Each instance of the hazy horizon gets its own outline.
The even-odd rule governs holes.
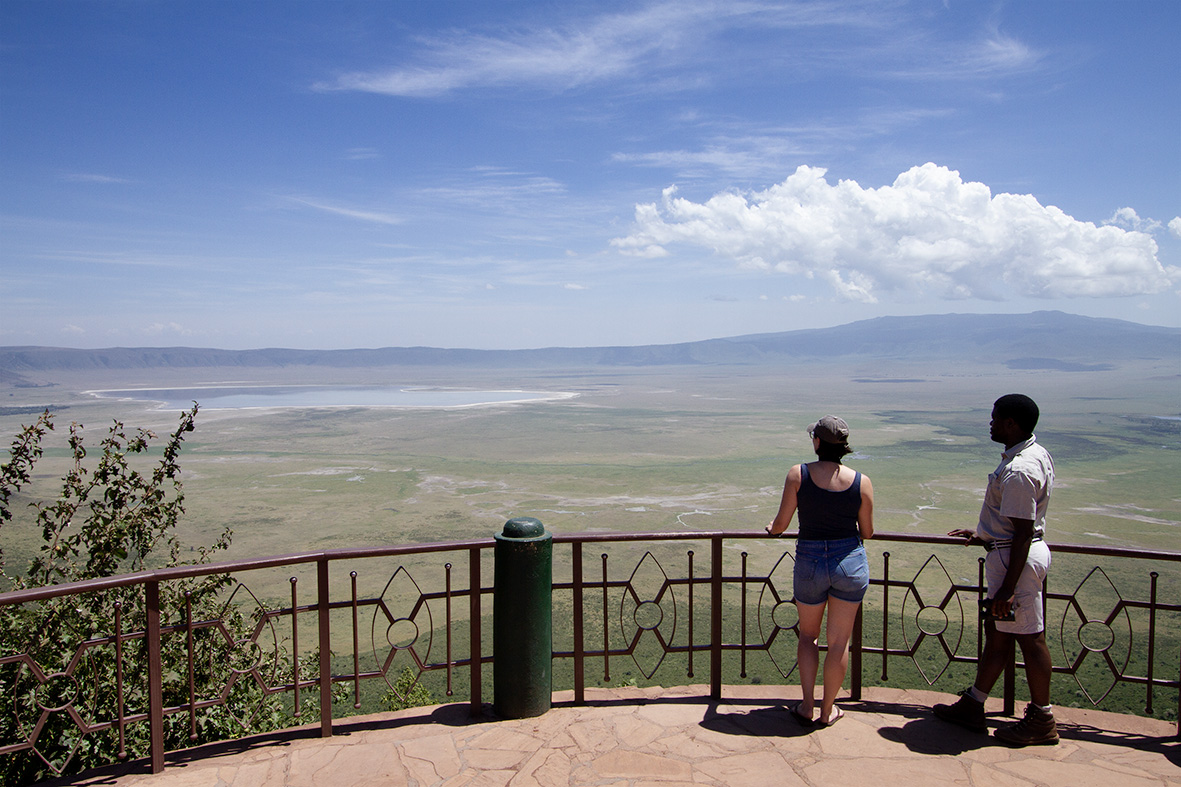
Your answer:
[[[1077,313],[1038,310],[1033,312],[1012,314],[947,312],[936,314],[914,315],[887,315],[814,328],[801,328],[777,332],[765,332],[713,337],[697,340],[656,344],[586,345],[577,346],[563,345],[492,349],[486,350],[472,347],[412,346],[361,346],[317,348],[286,346],[233,348],[176,344],[177,345],[87,347],[39,345],[0,345],[0,350],[34,349],[92,351],[115,350],[164,350],[169,349],[222,351],[227,352],[264,352],[270,350],[304,352],[341,352],[398,349],[448,350],[482,352],[526,352],[536,350],[586,350],[611,347],[632,348],[651,346],[673,346],[700,342],[737,340],[755,337],[797,333],[847,327],[880,319],[937,317],[979,316],[983,317],[1030,316],[1041,313],[1056,314],[1100,320],[1115,320],[1137,326],[1148,328],[1174,329],[1179,327],[1118,318],[1089,317]]]

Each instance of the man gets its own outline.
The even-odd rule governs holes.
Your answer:
[[[1033,400],[1022,394],[1009,394],[995,401],[990,424],[990,439],[1005,446],[1000,465],[990,476],[976,531],[956,529],[948,534],[966,538],[965,545],[981,544],[988,550],[985,567],[991,609],[985,623],[985,645],[978,664],[974,685],[963,692],[955,704],[933,706],[936,717],[978,732],[986,732],[984,702],[1005,667],[1014,641],[1021,647],[1031,699],[1020,722],[996,729],[995,737],[1009,745],[1056,744],[1059,740],[1050,703],[1051,660],[1044,633],[1043,582],[1050,564],[1050,552],[1044,541],[1046,513],[1054,479],[1053,459],[1038,443],[1033,432],[1040,414]]]

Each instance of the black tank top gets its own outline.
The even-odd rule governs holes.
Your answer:
[[[861,504],[860,486],[862,473],[856,472],[853,483],[848,489],[836,492],[820,488],[810,478],[807,463],[801,466],[801,483],[797,498],[800,531],[798,538],[802,540],[830,540],[859,536],[857,518]]]

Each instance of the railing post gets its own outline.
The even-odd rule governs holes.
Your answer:
[[[150,755],[151,771],[159,774],[164,768],[164,751],[162,671],[161,616],[159,587],[159,581],[150,580],[145,583],[145,604],[147,616],[148,680]]]
[[[542,715],[550,709],[552,700],[552,586],[553,582],[552,559],[553,537],[536,518],[524,517],[508,520],[501,533],[495,534],[495,573],[494,577],[493,644],[494,707],[501,718],[516,719]]]
[[[747,677],[746,664],[746,618],[747,564],[748,553],[744,550],[741,554],[741,576],[740,585],[741,589],[740,604],[740,676],[743,680]]]
[[[882,664],[881,679],[884,683],[888,678],[888,672],[889,622],[890,618],[889,595],[890,580],[889,565],[890,551],[883,551],[883,595],[882,618]]]
[[[452,612],[452,562],[447,562],[444,566],[445,575],[446,595],[445,599],[446,641],[446,697],[453,697],[452,674],[454,664],[452,642],[453,617]]]
[[[584,629],[583,592],[583,554],[581,542],[573,542],[572,547],[573,638],[574,654],[574,703],[580,705],[585,703],[585,652]]]
[[[984,619],[978,615],[975,615],[977,634],[976,642],[977,646],[976,651],[977,664],[981,659],[984,651],[985,633]],[[977,603],[981,602],[986,596],[986,588],[984,572],[985,566],[985,558],[978,558],[977,599]]]
[[[601,555],[601,559],[603,634],[604,682],[610,681],[610,624],[609,620],[608,555],[605,551]]]
[[[353,657],[354,705],[354,709],[361,709],[360,694],[359,640],[359,632],[357,579],[358,575],[356,571],[350,571],[351,585],[351,614]]]
[[[300,694],[301,690],[300,683],[301,679],[298,622],[297,586],[298,578],[292,575],[289,580],[291,587],[291,615],[292,637],[292,662],[294,697],[294,717],[300,718],[301,712]]]
[[[333,733],[332,724],[332,676],[331,653],[330,620],[329,567],[328,559],[322,557],[317,560],[317,602],[319,637],[319,674],[321,737],[331,737]]]
[[[694,677],[693,663],[696,646],[694,635],[694,598],[695,592],[694,559],[694,550],[687,550],[688,576],[688,634],[687,638],[688,644],[687,656],[688,660],[687,671],[687,677]]]
[[[1005,668],[1003,674],[1003,696],[1004,706],[1003,711],[1006,716],[1015,716],[1016,660],[1016,642],[1013,640],[1009,642]]]
[[[1157,581],[1160,573],[1151,570],[1150,577],[1149,618],[1148,639],[1148,659],[1146,675],[1146,700],[1145,713],[1151,716],[1153,712],[1154,658],[1155,650],[1155,629],[1157,609]],[[1181,724],[1181,716],[1178,723]]]
[[[851,639],[850,669],[851,677],[851,699],[858,702],[861,698],[862,690],[862,643],[863,605],[859,605],[856,614]]]
[[[722,596],[723,542],[722,536],[716,535],[711,537],[711,635],[710,650],[711,654],[710,671],[711,699],[720,701],[722,694]]]
[[[469,613],[470,665],[470,699],[469,712],[472,717],[479,717],[483,711],[482,694],[482,602],[481,550],[477,547],[470,547],[469,552]]]
[[[125,667],[123,649],[122,603],[116,599],[114,606],[115,640],[116,700],[118,739],[117,757],[120,761],[127,757],[125,728],[126,724],[125,715],[125,701],[123,685],[123,679]]]

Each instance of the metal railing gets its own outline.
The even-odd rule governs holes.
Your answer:
[[[165,766],[165,725],[185,722],[194,742],[202,712],[226,706],[233,691],[250,687],[265,700],[283,694],[294,718],[300,719],[311,690],[322,736],[332,736],[342,688],[351,689],[353,712],[362,707],[362,689],[395,690],[399,671],[408,668],[416,681],[437,672],[449,698],[461,682],[473,715],[483,713],[486,667],[495,658],[484,620],[491,612],[493,538],[443,543],[335,550],[178,567],[0,594],[0,609],[117,592],[132,595],[146,609],[145,626],[125,632],[118,601],[105,631],[79,632],[75,649],[62,668],[42,667],[32,649],[16,642],[0,642],[0,684],[14,696],[0,699],[0,714],[16,713],[17,739],[0,741],[0,756],[39,756],[54,773],[67,769],[71,755],[50,757],[42,737],[53,714],[68,716],[78,738],[99,734],[118,735],[118,757],[144,756],[124,744],[129,731],[147,729],[147,755],[155,773]],[[786,683],[796,667],[789,543],[755,532],[715,532],[555,534],[554,664],[569,664],[575,703],[583,703],[587,686],[618,681],[620,669],[674,684],[690,683],[704,667],[712,699],[720,699],[726,682],[751,679],[752,670]],[[1055,544],[1051,579],[1081,577],[1072,590],[1047,586],[1047,635],[1056,654],[1054,672],[1073,676],[1086,700],[1101,706],[1117,687],[1143,687],[1145,714],[1155,713],[1155,691],[1176,691],[1181,720],[1181,647],[1181,606],[1174,588],[1160,601],[1160,568],[1173,583],[1181,571],[1181,553]],[[983,560],[968,556],[959,539],[879,533],[871,543],[871,589],[854,631],[849,676],[851,695],[858,700],[871,665],[880,663],[879,682],[889,681],[891,667],[912,672],[905,681],[945,682],[978,659],[982,638],[975,600],[983,596]],[[165,608],[160,589],[170,583],[231,574],[235,588],[219,615],[195,620],[187,595],[181,608]],[[245,583],[276,576],[291,571],[289,599],[260,601]],[[114,673],[116,701],[95,703],[87,679]],[[1006,712],[1013,712],[1017,682],[1010,667],[1003,688]],[[301,599],[300,574],[314,571],[315,601]],[[924,558],[891,556],[891,548],[928,551],[931,546],[947,547]],[[310,617],[315,619],[313,647],[301,639]],[[123,682],[144,675],[138,694]],[[1086,684],[1110,680],[1105,691]],[[165,680],[175,701],[165,703]],[[684,571],[666,568],[684,559]]]

